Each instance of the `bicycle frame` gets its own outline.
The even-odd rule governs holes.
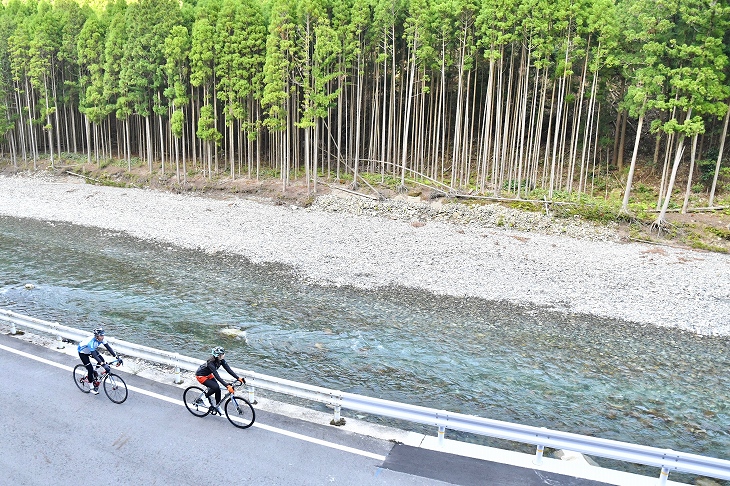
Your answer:
[[[111,371],[107,372],[103,365],[98,363],[92,366],[93,380],[89,383],[88,376],[89,369],[82,362],[73,369],[74,380],[77,386],[82,392],[87,393],[91,392],[91,387],[102,387],[108,398],[115,403],[122,403],[127,399],[128,393],[127,385],[121,376],[115,374]],[[108,366],[114,363],[120,363],[119,359],[104,364]],[[103,368],[101,374],[98,368]]]
[[[222,395],[220,400],[214,404],[215,407],[219,407],[224,403],[226,399],[230,397],[234,397],[227,389],[225,395]],[[205,396],[205,391],[197,398],[202,400],[205,398],[203,397],[209,398]]]
[[[95,381],[101,382],[103,376],[111,373],[111,371],[107,372],[103,365],[100,363],[94,363],[96,364],[89,363],[93,365],[93,370]],[[120,358],[118,358],[108,363],[103,363],[110,367],[114,363],[118,363]],[[102,373],[98,373],[99,368],[102,368],[104,370]]]
[[[214,415],[218,414],[223,415],[224,410],[225,415],[232,424],[239,428],[247,428],[251,426],[255,420],[255,411],[250,403],[244,398],[227,391],[215,405],[209,406],[209,402],[206,395],[208,391],[199,386],[194,385],[187,388],[183,393],[183,402],[190,413],[197,417],[203,417],[210,414]],[[233,384],[234,388],[241,385]]]

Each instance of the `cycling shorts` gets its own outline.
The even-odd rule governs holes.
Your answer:
[[[204,382],[210,379],[214,379],[214,375],[212,374],[210,374],[206,376],[196,376],[196,380],[197,379],[199,383],[204,384]]]

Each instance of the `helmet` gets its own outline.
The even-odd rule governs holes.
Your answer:
[[[211,352],[212,356],[217,357],[221,356],[221,355],[225,354],[225,349],[222,347],[218,346],[218,347],[213,348]]]
[[[96,336],[104,336],[105,334],[105,332],[103,328],[99,327],[99,328],[94,329],[93,334]]]

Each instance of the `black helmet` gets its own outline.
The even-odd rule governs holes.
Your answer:
[[[224,353],[225,355],[225,349],[222,347],[219,346],[212,349],[211,353],[213,357],[218,357],[223,355]]]
[[[95,329],[94,330],[93,332],[95,336],[104,336],[105,334],[104,328],[100,327]]]

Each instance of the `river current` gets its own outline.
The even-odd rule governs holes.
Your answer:
[[[728,459],[730,448],[730,338],[699,336],[688,332],[485,300],[444,297],[404,288],[388,288],[372,291],[345,287],[333,288],[307,284],[288,268],[275,265],[255,265],[236,255],[201,253],[94,228],[0,216],[0,308],[86,330],[102,323],[114,337],[203,359],[213,346],[222,345],[234,366],[289,379],[360,394],[492,418]],[[222,335],[221,328],[238,327],[246,333],[238,338]]]

